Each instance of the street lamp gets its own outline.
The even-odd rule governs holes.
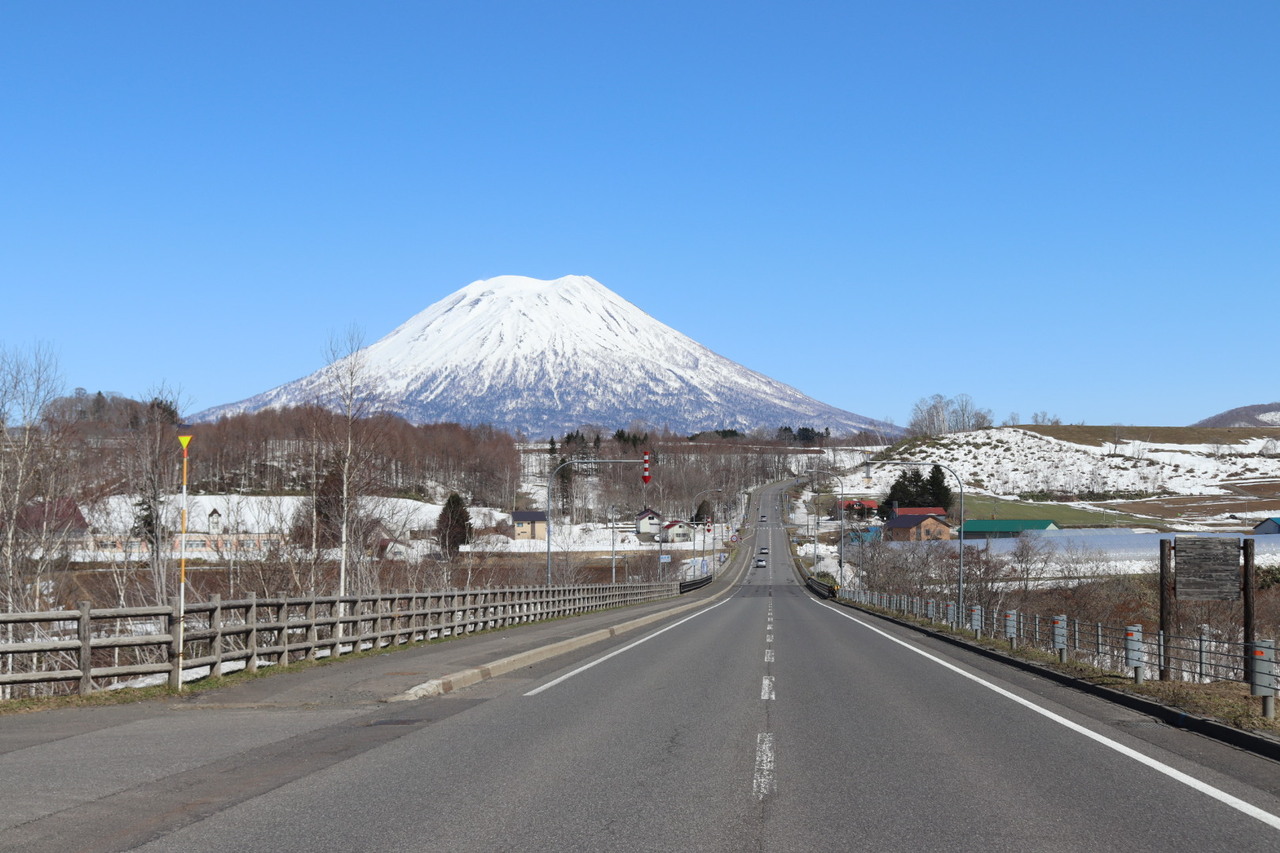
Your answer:
[[[808,471],[810,476],[821,473],[826,474],[836,480],[839,488],[837,499],[840,507],[839,518],[840,529],[838,553],[838,564],[841,571],[841,581],[843,581],[843,557],[845,533],[844,528],[844,500],[845,494],[841,477],[832,470],[815,468]],[[817,511],[816,490],[815,492],[814,507],[815,511],[814,562],[815,568],[818,560],[818,543],[819,521]]]
[[[864,460],[864,481],[867,486],[871,486],[871,465],[908,465],[920,467],[937,467],[950,473],[956,480],[959,488],[960,504],[959,514],[960,528],[958,552],[957,608],[956,618],[962,624],[965,617],[964,602],[964,552],[963,529],[965,512],[964,507],[964,494],[963,481],[955,471],[948,466],[935,463],[895,460],[872,461],[869,457]]]
[[[723,492],[723,488],[715,488],[702,491],[695,495],[693,502],[694,507],[690,517],[690,521],[697,513],[699,505],[698,500],[704,495]],[[703,547],[703,559],[705,562],[705,556],[707,537],[704,526]],[[712,510],[712,518],[714,518],[714,507]],[[705,518],[702,523],[703,525],[707,524]]]
[[[644,459],[615,459],[611,460],[595,459],[588,459],[568,460],[563,462],[554,469],[548,479],[546,489],[546,539],[547,543],[546,552],[546,582],[549,587],[552,581],[552,554],[551,550],[552,532],[551,518],[552,514],[552,486],[559,471],[565,467],[577,464],[644,464],[647,483],[649,461],[647,452]]]

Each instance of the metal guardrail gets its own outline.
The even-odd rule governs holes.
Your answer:
[[[629,583],[383,594],[367,596],[258,597],[226,602],[215,595],[210,601],[186,604],[182,650],[177,647],[178,602],[163,607],[95,608],[85,600],[74,610],[0,614],[0,690],[4,698],[59,693],[88,693],[146,675],[165,674],[170,687],[177,687],[191,670],[205,669],[215,678],[232,666],[254,671],[262,664],[286,666],[293,662],[482,631],[675,597],[688,589],[674,582]]]
[[[959,618],[954,601],[857,589],[842,591],[841,596],[848,601],[974,632],[975,635],[1007,640],[1011,646],[1028,646],[1058,654],[1060,660],[1077,659],[1104,670],[1125,674],[1137,681],[1152,679],[1203,683],[1231,681],[1252,685],[1252,695],[1264,698],[1264,715],[1273,716],[1278,683],[1274,673],[1275,643],[1271,640],[1260,640],[1250,644],[1218,637],[1203,629],[1197,636],[1166,635],[1162,632],[1145,633],[1142,625],[1109,626],[1099,622],[1084,622],[1063,613],[1049,617],[1006,609],[993,610],[969,606],[963,619]]]

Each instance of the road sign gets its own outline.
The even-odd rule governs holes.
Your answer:
[[[667,563],[671,562],[671,555],[667,554],[662,554],[659,558],[660,563]]]

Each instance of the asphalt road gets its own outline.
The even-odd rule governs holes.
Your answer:
[[[743,545],[752,562],[766,545],[766,561],[684,611],[626,635],[439,697],[386,704],[375,701],[442,663],[388,662],[377,676],[359,675],[360,661],[253,683],[254,694],[224,695],[182,705],[99,709],[101,716],[55,713],[0,719],[0,848],[17,850],[152,851],[759,851],[867,850],[884,851],[1274,851],[1280,848],[1280,766],[982,658],[863,613],[820,602],[804,590],[790,570],[776,487],[763,493],[765,521]],[[546,630],[572,633],[572,619]],[[494,654],[476,644],[467,655]]]

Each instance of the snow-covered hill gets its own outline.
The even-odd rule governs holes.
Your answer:
[[[629,427],[635,422],[685,433],[724,428],[741,429],[811,426],[838,434],[869,431],[891,436],[901,433],[894,426],[823,404],[782,383],[728,360],[665,325],[587,276],[572,276],[546,281],[517,276],[504,276],[472,283],[430,307],[360,353],[363,395],[378,409],[400,415],[415,423],[444,422],[491,425],[537,437],[562,434],[588,423],[612,429]],[[194,419],[212,420],[224,415],[315,402],[331,405],[341,363],[237,403],[211,408]]]
[[[1197,427],[1232,428],[1249,427],[1280,427],[1280,401],[1266,404],[1258,404],[1231,409],[1200,421],[1193,425]]]

